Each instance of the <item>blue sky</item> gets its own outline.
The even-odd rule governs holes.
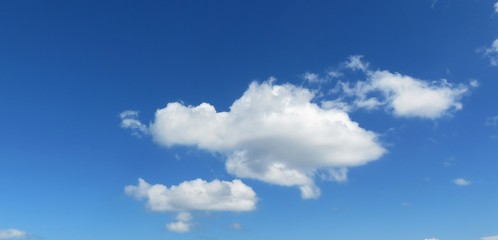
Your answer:
[[[45,239],[49,240],[82,239],[247,239],[498,240],[498,109],[495,104],[498,100],[498,2],[485,0],[355,1],[165,1],[21,1],[5,0],[0,6],[0,239]]]

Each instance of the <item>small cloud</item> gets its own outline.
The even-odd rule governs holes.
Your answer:
[[[323,81],[319,76],[319,75],[315,73],[305,72],[307,73],[303,74],[303,79],[309,83],[319,83]]]
[[[398,73],[384,70],[378,70],[372,71],[368,70],[368,64],[362,62],[361,58],[352,56],[346,65],[353,69],[359,69],[365,72],[366,80],[353,83],[343,82],[338,83],[338,88],[348,97],[353,99],[353,106],[357,108],[372,109],[382,106],[391,111],[393,115],[400,117],[413,117],[429,119],[436,119],[450,114],[455,111],[461,110],[463,106],[460,100],[465,94],[469,92],[469,86],[465,84],[454,85],[445,80],[435,81],[428,81],[419,79]],[[471,81],[469,85],[477,85],[478,81]]]
[[[0,240],[9,239],[18,239],[25,238],[29,235],[26,232],[18,229],[11,228],[9,229],[0,229]]]
[[[490,65],[494,66],[498,66],[498,39],[495,39],[490,47],[478,50],[479,52],[483,52],[485,57],[486,57],[489,59],[490,63]],[[496,7],[496,4],[495,5]]]
[[[455,182],[453,183],[459,186],[467,186],[471,185],[471,182],[470,181],[463,178],[457,178],[456,180],[455,178],[453,182]]]
[[[498,13],[498,3],[497,1],[494,5],[495,12]]]
[[[138,137],[148,134],[148,130],[147,126],[142,123],[138,120],[139,115],[138,111],[127,110],[120,113],[121,123],[121,127],[126,129],[130,129],[132,132],[132,134]]]
[[[474,79],[470,79],[469,84],[472,88],[476,88],[480,86],[480,84],[478,80]]]
[[[334,78],[338,78],[343,76],[344,74],[342,72],[334,70],[330,70],[332,71],[328,71],[327,74],[329,77]]]
[[[440,240],[437,238],[431,237],[433,238],[426,238],[423,240]]]
[[[348,69],[355,71],[359,70],[365,72],[369,69],[369,63],[363,60],[363,56],[361,55],[352,55],[354,56],[350,56],[346,62],[345,61],[344,66]]]
[[[231,181],[226,181],[214,180],[210,182],[200,179],[183,182],[176,186],[167,187],[161,184],[152,185],[140,178],[138,185],[134,185],[126,186],[125,193],[139,200],[146,199],[148,209],[159,212],[172,211],[188,211],[192,210],[211,211],[227,211],[240,212],[251,211],[255,209],[258,199],[255,192],[248,186],[238,179]],[[186,216],[178,214],[178,217]]]
[[[192,217],[190,213],[186,212],[181,212],[177,215],[176,220],[178,221],[167,224],[166,223],[166,227],[169,231],[179,233],[186,233],[191,231],[191,221]]]
[[[241,224],[236,222],[231,224],[230,223],[230,228],[236,230],[241,230],[243,228]]]
[[[498,235],[496,236],[494,236],[482,237],[481,240],[498,240]]]
[[[434,9],[435,6],[438,1],[439,0],[432,0],[431,9]]]
[[[498,125],[498,115],[496,116],[488,117],[485,122],[486,127],[487,126],[494,127]]]

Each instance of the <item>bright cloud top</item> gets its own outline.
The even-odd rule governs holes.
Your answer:
[[[252,83],[242,97],[235,101],[228,112],[217,112],[213,106],[205,102],[197,106],[186,106],[178,102],[170,103],[164,108],[157,111],[155,121],[149,126],[149,130],[156,142],[166,146],[181,145],[189,145],[210,151],[222,153],[227,156],[226,167],[228,172],[238,177],[256,179],[273,184],[284,186],[298,186],[303,198],[315,198],[321,195],[313,180],[318,171],[330,172],[334,169],[362,165],[379,158],[385,151],[378,142],[376,134],[366,130],[350,119],[347,113],[338,109],[325,109],[311,102],[314,97],[313,93],[307,89],[288,84],[280,85],[265,83]],[[341,180],[346,178],[342,175]]]
[[[367,79],[353,84],[346,82],[340,82],[339,85],[347,96],[353,97],[353,107],[358,108],[374,109],[381,106],[384,106],[391,110],[394,115],[400,117],[414,117],[430,119],[434,119],[439,118],[450,112],[462,109],[461,98],[468,90],[468,86],[461,84],[456,87],[444,80],[437,82],[429,82],[398,73],[383,70],[369,71],[369,64],[362,61],[362,56],[353,56],[343,65],[352,70],[359,70],[365,73]],[[472,86],[478,86],[478,82],[473,79]]]
[[[0,240],[7,239],[25,238],[27,237],[27,233],[18,229],[14,229],[10,228],[12,229],[0,229]]]
[[[151,185],[142,179],[139,179],[136,186],[131,185],[125,187],[125,193],[140,200],[145,198],[147,202],[147,208],[153,211],[163,212],[166,211],[189,211],[193,210],[210,211],[231,211],[238,212],[251,211],[255,209],[258,198],[252,188],[246,185],[241,180],[226,181],[214,180],[210,182],[200,179],[183,182],[176,186],[167,187],[161,184]],[[180,228],[181,223],[176,226]],[[180,221],[185,223],[186,221]]]

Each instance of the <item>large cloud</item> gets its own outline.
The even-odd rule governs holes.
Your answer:
[[[0,240],[7,239],[25,238],[27,237],[27,233],[21,230],[12,228],[10,229],[0,229]]]
[[[376,134],[366,130],[350,119],[347,113],[338,109],[325,109],[311,102],[314,97],[313,93],[307,89],[288,84],[275,85],[270,82],[264,83],[252,83],[242,97],[235,101],[227,112],[218,112],[215,107],[207,103],[203,103],[197,106],[188,106],[177,102],[169,103],[165,108],[157,110],[155,119],[148,129],[156,142],[165,146],[182,145],[195,146],[201,149],[226,154],[226,170],[237,177],[258,179],[270,183],[285,186],[299,186],[303,198],[317,198],[321,192],[316,186],[313,179],[317,171],[334,172],[333,169],[363,165],[382,156],[385,151],[378,141]]]
[[[354,70],[359,70],[366,74],[366,80],[357,82],[353,84],[346,82],[340,83],[341,89],[348,96],[354,98],[351,105],[356,108],[362,108],[373,109],[382,106],[387,107],[395,116],[402,117],[414,117],[430,119],[435,119],[446,115],[454,111],[462,109],[461,98],[468,90],[468,86],[462,84],[455,86],[444,80],[431,82],[398,73],[382,70],[377,70],[373,71],[368,68],[369,64],[362,61],[362,56],[353,56],[345,63],[345,67]],[[470,85],[478,87],[478,82],[473,80]]]
[[[195,210],[218,211],[232,211],[236,212],[251,211],[255,209],[258,200],[255,192],[248,186],[239,180],[227,181],[214,180],[210,182],[200,179],[183,182],[176,186],[168,187],[161,184],[151,185],[142,179],[139,179],[137,186],[131,185],[125,187],[125,192],[130,195],[140,200],[147,199],[147,206],[150,210],[159,212],[170,211],[186,211]],[[183,223],[186,219],[180,219]]]

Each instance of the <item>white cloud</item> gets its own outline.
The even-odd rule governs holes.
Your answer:
[[[467,86],[462,84],[455,86],[449,83],[445,80],[434,82],[429,82],[409,76],[382,70],[372,71],[368,69],[369,64],[363,61],[361,56],[353,56],[344,64],[354,70],[360,70],[364,72],[366,76],[366,81],[360,81],[353,84],[340,82],[339,86],[346,95],[354,98],[353,105],[358,108],[374,109],[381,106],[385,106],[392,111],[395,116],[404,117],[414,117],[430,119],[434,119],[439,118],[453,111],[462,109],[461,98],[468,90]],[[477,87],[478,81],[471,81],[469,85]]]
[[[493,127],[498,125],[498,116],[491,116],[493,117],[488,117],[485,122],[486,127],[487,126],[489,126]]]
[[[200,179],[183,182],[176,186],[167,187],[161,184],[151,185],[142,179],[139,179],[137,186],[131,185],[125,187],[125,192],[129,195],[134,197],[140,200],[147,199],[147,208],[153,211],[188,211],[193,210],[216,211],[232,211],[236,212],[251,211],[255,209],[258,198],[252,188],[246,185],[241,180],[225,181],[214,180],[210,182]]]
[[[181,212],[177,215],[176,220],[178,221],[167,224],[166,223],[166,228],[170,231],[179,233],[183,233],[190,232],[191,230],[191,221],[192,217],[190,213],[186,212]]]
[[[386,152],[378,141],[376,134],[366,130],[350,119],[347,113],[342,110],[334,108],[324,108],[311,102],[315,95],[310,90],[289,84],[275,85],[270,82],[252,83],[242,97],[235,101],[228,112],[218,112],[212,105],[205,103],[195,106],[186,106],[177,102],[169,103],[165,108],[157,110],[155,119],[148,129],[157,143],[167,146],[182,145],[195,146],[201,149],[224,154],[227,158],[225,167],[229,173],[241,178],[251,178],[282,186],[295,186],[300,188],[302,198],[317,198],[321,192],[315,185],[314,178],[318,170],[327,170],[337,168],[359,166],[379,158]]]
[[[139,137],[143,135],[148,133],[148,131],[147,127],[138,120],[139,113],[137,111],[128,110],[124,111],[120,114],[121,122],[121,127],[124,128],[130,129],[134,135],[139,136]]]
[[[0,229],[0,240],[7,239],[25,238],[27,237],[27,233],[21,230],[12,228],[10,229]]]
[[[454,179],[454,183],[459,186],[467,186],[471,185],[471,182],[463,178],[456,178],[458,179]]]
[[[431,237],[433,238],[426,238],[423,240],[440,240],[437,238]]]
[[[462,85],[455,87],[445,81],[437,83],[429,83],[425,81],[402,75],[398,73],[393,73],[386,71],[376,71],[371,76],[372,82],[372,87],[381,91],[386,98],[389,106],[393,109],[395,115],[406,117],[416,117],[433,119],[441,117],[450,110],[458,110],[462,109],[462,105],[459,101],[463,94],[468,91],[467,87]]]
[[[490,236],[488,237],[482,237],[481,240],[498,240],[498,236]]]
[[[498,3],[497,1],[494,5],[495,12],[498,13]]]
[[[484,55],[489,58],[490,64],[493,66],[498,66],[498,39],[495,39],[491,46],[487,48],[484,49]]]

